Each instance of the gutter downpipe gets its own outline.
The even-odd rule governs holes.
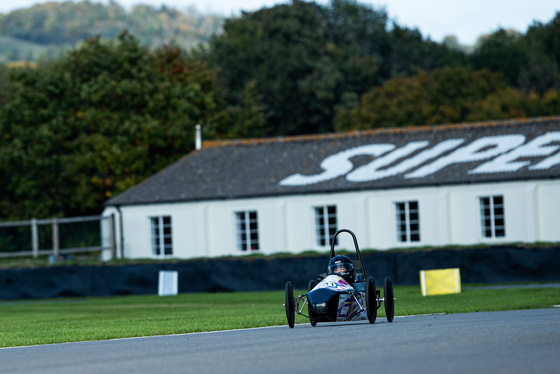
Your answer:
[[[120,205],[115,205],[116,210],[117,209],[119,217],[119,224],[118,222],[119,228],[119,233],[120,251],[121,259],[124,259],[124,238],[123,223],[122,212],[120,208]]]

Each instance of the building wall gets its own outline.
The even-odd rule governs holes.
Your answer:
[[[539,184],[537,189],[535,205],[537,211],[536,218],[536,225],[537,241],[550,242],[558,242],[560,234],[560,187],[557,181],[548,181]]]
[[[297,253],[308,250],[329,251],[329,247],[316,246],[314,208],[318,206],[337,205],[337,227],[351,229],[357,236],[360,248],[386,249],[404,247],[460,245],[471,245],[480,243],[547,242],[560,242],[560,180],[536,181],[383,190],[231,200],[186,203],[125,206],[121,207],[123,240],[120,235],[119,210],[109,206],[103,214],[116,214],[118,254],[123,253],[126,258],[152,258],[150,239],[150,216],[172,216],[173,257],[184,258],[214,257],[248,254],[237,249],[235,211],[257,211],[260,253],[269,254],[281,252]],[[506,233],[504,238],[485,239],[481,233],[479,197],[500,195],[504,197]],[[412,243],[397,242],[395,202],[418,201],[420,214],[420,241]],[[338,248],[353,249],[353,243],[349,235],[341,234]],[[121,252],[121,242],[125,248]]]

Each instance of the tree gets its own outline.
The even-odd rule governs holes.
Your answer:
[[[375,87],[363,96],[359,107],[351,110],[341,110],[337,113],[336,124],[337,131],[342,131],[358,129],[368,129],[382,127],[410,126],[436,124],[483,119],[494,119],[478,113],[484,108],[479,104],[495,94],[498,99],[507,87],[500,74],[483,71],[474,72],[465,67],[445,67],[431,72],[420,71],[416,76],[396,78],[387,81],[380,87]],[[502,111],[499,115],[509,115],[524,116],[524,112],[516,112],[513,107],[512,111]],[[497,111],[488,109],[486,114],[495,116]]]
[[[550,89],[560,89],[560,12],[557,12],[555,17],[547,24],[536,22],[529,28],[526,34],[521,38],[520,43],[529,56],[528,63],[521,69],[520,76],[520,88],[527,92],[533,90],[542,95]]]
[[[383,80],[382,74],[383,64],[390,49],[390,35],[387,30],[388,18],[387,13],[383,10],[377,10],[370,6],[362,4],[352,0],[332,0],[329,8],[325,8],[328,24],[327,32],[330,45],[333,51],[332,55],[344,78],[342,94],[346,95],[351,94],[360,96],[374,86],[381,84]]]
[[[522,68],[527,65],[529,57],[527,52],[520,43],[521,34],[513,30],[498,29],[500,30],[481,39],[479,47],[471,54],[471,62],[474,70],[479,70],[486,69],[495,72],[500,72],[504,77],[509,85],[515,87],[519,87],[519,78]]]
[[[429,71],[447,66],[460,66],[465,65],[467,61],[465,53],[457,49],[447,47],[445,44],[439,44],[429,40],[425,40],[417,29],[410,29],[394,23],[390,35],[390,50],[387,56],[387,62],[384,77],[387,79],[403,76],[409,76],[417,74],[420,70]]]
[[[418,30],[410,30],[394,23],[389,31],[387,14],[384,9],[376,9],[369,5],[361,4],[354,0],[332,0],[329,7],[295,0],[289,5],[280,5],[250,13],[243,13],[241,17],[226,20],[223,33],[215,37],[210,44],[209,61],[218,71],[218,81],[225,92],[228,105],[236,107],[243,96],[247,82],[253,82],[264,107],[271,135],[282,135],[329,132],[334,130],[334,117],[337,110],[356,108],[362,95],[373,87],[381,85],[387,79],[398,76],[408,76],[422,70],[428,71],[449,64],[457,65],[465,62],[464,54],[428,40],[424,40]]]
[[[8,69],[2,99],[4,103],[0,110],[0,217],[4,219],[19,219],[50,216],[66,216],[99,213],[106,199],[138,183],[194,148],[194,125],[211,123],[222,109],[221,100],[215,89],[215,74],[200,61],[190,60],[177,48],[164,48],[153,53],[143,47],[129,34],[123,32],[116,43],[102,41],[99,37],[89,39],[81,46],[57,61],[40,63],[35,67]]]
[[[296,1],[291,5],[281,5],[251,13],[243,13],[240,18],[228,19],[224,25],[224,33],[215,37],[211,43],[212,49],[209,58],[212,65],[219,69],[219,80],[225,91],[229,105],[234,106],[238,104],[243,96],[248,82],[255,82],[256,88],[266,110],[266,117],[273,135],[298,133],[302,132],[313,133],[330,129],[335,93],[341,78],[328,52],[327,25],[324,21],[323,9],[316,4]]]

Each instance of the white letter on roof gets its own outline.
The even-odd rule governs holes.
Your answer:
[[[412,142],[380,158],[373,161],[369,164],[356,169],[347,176],[347,180],[353,182],[371,181],[393,176],[407,171],[439,155],[456,147],[465,141],[462,139],[451,139],[441,142],[429,149],[425,150],[409,159],[405,159],[397,165],[384,170],[377,170],[394,162],[400,158],[412,153],[418,149],[422,148],[428,145],[429,141]]]
[[[478,161],[483,160],[497,156],[517,147],[525,141],[524,135],[505,135],[503,136],[498,136],[484,137],[476,140],[464,147],[458,149],[446,156],[442,157],[427,165],[415,171],[404,176],[406,178],[421,178],[437,172],[446,167],[453,164]]]
[[[420,141],[418,142],[412,142],[380,158],[374,160],[368,164],[358,168],[347,175],[346,179],[351,182],[362,182],[381,179],[398,173],[392,168],[384,170],[378,170],[381,168],[391,164],[397,160],[412,153],[421,148],[425,147],[430,143],[427,141]]]
[[[494,173],[499,172],[514,172],[531,163],[530,161],[516,161],[516,160],[527,157],[547,156],[557,151],[560,147],[558,146],[547,146],[548,143],[560,141],[560,132],[550,132],[534,139],[528,143],[517,148],[490,161],[479,166],[473,170],[469,171],[469,174]],[[547,169],[554,165],[547,165],[546,161],[552,158],[548,158],[535,166],[528,168],[532,170]],[[546,164],[548,167],[541,167]]]
[[[371,144],[357,147],[343,151],[325,158],[321,163],[320,166],[325,171],[320,174],[305,176],[298,173],[290,176],[282,180],[279,184],[283,186],[299,186],[312,184],[326,181],[346,174],[352,170],[354,166],[350,160],[353,157],[363,155],[380,156],[394,149],[396,145],[390,144]]]

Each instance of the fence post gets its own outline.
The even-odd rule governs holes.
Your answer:
[[[60,254],[59,235],[58,219],[57,218],[53,218],[52,222],[53,250],[53,254],[57,260]]]
[[[38,226],[37,219],[32,217],[31,222],[32,242],[32,248],[33,258],[37,258],[39,254],[39,243]]]

